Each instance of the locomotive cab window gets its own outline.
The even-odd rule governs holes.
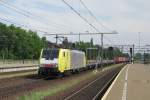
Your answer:
[[[42,58],[51,59],[58,58],[59,52],[59,50],[57,49],[44,49],[42,53]]]

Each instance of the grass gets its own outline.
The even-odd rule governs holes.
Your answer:
[[[44,99],[44,97],[50,96],[55,94],[61,91],[63,91],[70,88],[80,82],[78,81],[80,80],[73,80],[73,81],[65,83],[65,85],[63,82],[63,84],[56,87],[50,88],[44,91],[45,90],[41,91],[38,91],[30,93],[30,94],[18,97],[18,100],[39,100]]]
[[[49,88],[45,90],[35,91],[30,92],[32,93],[26,94],[17,98],[17,100],[40,100],[45,98],[45,97],[54,95],[59,92],[66,90],[78,84],[83,81],[87,80],[89,78],[98,74],[99,73],[101,73],[101,71],[97,71],[97,72],[92,73],[94,72],[92,72],[83,76],[79,77],[80,78],[70,80],[65,83],[64,83],[57,85],[56,83],[55,87],[49,87]],[[121,65],[119,64],[117,65],[113,65],[105,68],[104,70],[107,70],[113,67],[116,67]]]
[[[94,75],[91,71],[91,73],[84,76],[80,77],[76,79],[72,79],[64,83],[57,85],[57,83],[55,87],[51,87],[46,90],[36,91],[34,91],[28,94],[18,97],[17,100],[40,100],[45,98],[43,97],[51,96],[57,93],[68,89],[78,84],[82,81],[86,80],[86,79],[90,78],[90,77],[95,75],[95,72]]]

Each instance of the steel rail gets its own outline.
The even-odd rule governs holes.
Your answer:
[[[72,100],[70,99],[77,95],[81,92],[85,90],[83,89],[86,89],[91,86],[96,82],[98,81],[110,73],[112,72],[105,72],[107,73],[103,73],[102,75],[91,82],[87,84],[81,88],[77,91],[76,91],[72,94],[66,97],[64,100]],[[107,86],[108,88],[109,86],[113,80],[114,78],[115,80],[115,78],[119,72],[120,70],[118,72],[118,69],[113,69],[114,73],[115,71],[116,73],[115,72],[111,79],[109,79],[107,83],[97,92],[99,93],[96,93],[96,95],[92,97],[92,100],[97,100],[100,96],[101,94],[102,96],[102,92],[103,93],[106,88],[107,90]],[[120,65],[120,67],[121,67],[121,66]]]
[[[92,100],[97,100],[104,90],[107,89],[107,86],[108,88],[111,83],[115,78],[118,74],[120,72],[118,72],[114,75],[113,76],[103,87],[93,98]]]

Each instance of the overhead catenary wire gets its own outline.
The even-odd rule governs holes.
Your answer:
[[[53,32],[48,32],[43,30],[42,31],[40,27],[40,29],[38,28],[39,29],[32,28],[27,25],[21,24],[14,22],[13,22],[9,20],[6,20],[9,18],[5,19],[1,18],[0,19],[4,21],[18,26],[21,27],[27,28],[27,29],[39,32],[42,32],[43,34],[50,33],[55,33]]]
[[[23,15],[29,18],[29,17],[34,20],[37,16],[32,14],[31,12],[21,9],[5,1],[2,0],[0,1],[1,2],[1,5],[3,3],[3,6],[7,7],[7,8],[12,8],[12,10],[16,11],[17,13],[19,13],[19,14]],[[88,22],[90,25],[91,26],[98,31],[98,29],[97,30],[95,26]],[[33,18],[31,18],[32,16],[36,16],[36,17],[34,17],[34,19]],[[83,19],[86,20],[86,23],[89,20]],[[4,3],[6,3],[4,4]],[[50,24],[48,23],[48,24]],[[40,17],[41,18],[41,17]],[[39,20],[38,20],[39,21]]]
[[[0,20],[13,24],[18,25],[23,27],[27,27],[26,26],[18,23],[13,22],[3,18],[0,18]]]
[[[79,0],[84,7],[88,12],[94,19],[98,24],[99,25],[110,31],[112,31],[112,30],[101,23],[99,21],[89,8],[88,8],[82,0]]]
[[[83,1],[84,0],[79,0],[81,3],[91,16],[92,18],[93,16],[93,19],[97,22],[99,26],[101,26],[110,31],[111,31],[113,30],[107,27],[101,23],[99,21],[96,17],[92,12],[86,5]],[[106,39],[105,40],[109,41],[112,45],[112,40],[109,39],[105,36]]]
[[[3,18],[0,18],[0,20],[7,22],[11,24],[16,25],[20,27],[23,27],[28,29],[31,30],[38,32],[41,32],[45,34],[45,33],[49,33],[47,32],[42,30],[31,28],[25,25],[14,22],[11,21]]]
[[[51,32],[49,32],[42,30],[42,27],[38,27],[38,29],[37,28],[33,28],[33,26],[29,26],[24,24],[21,24],[16,22],[13,22],[13,21],[8,20],[9,18],[2,18],[2,17],[0,17],[0,20],[4,21],[17,26],[19,27],[27,28],[28,30],[36,31],[36,32],[40,32],[42,33],[45,34],[45,33],[51,33]],[[53,32],[52,33],[53,33]]]
[[[12,10],[14,10],[19,13],[22,14],[27,17],[32,17],[33,18],[34,16],[34,19],[40,17],[38,18],[43,19],[43,17],[36,15],[30,12],[15,6],[16,5],[13,5],[5,1],[1,0],[1,2],[0,0],[1,4],[4,4],[2,5],[8,8],[12,8]],[[38,19],[38,21],[39,21],[39,20]]]
[[[59,25],[58,24],[51,21],[50,20],[46,21],[45,19],[44,18],[44,17],[39,16],[34,14],[29,11],[27,11],[18,7],[16,7],[16,6],[9,3],[5,1],[1,0],[0,3],[1,5],[14,11],[17,12],[17,13],[22,15],[28,18],[30,18],[30,19],[35,21],[36,20],[38,22],[46,24],[47,26],[51,26],[51,27],[59,29],[64,30],[68,29],[69,26]],[[48,21],[51,22],[52,23],[47,23],[49,22]],[[43,19],[44,19],[43,21],[40,20]]]
[[[65,4],[74,12],[82,19],[95,30],[100,33],[102,33],[98,30],[100,29],[98,29],[92,24],[84,17],[76,10],[68,3],[64,0],[62,0],[64,3]]]
[[[84,17],[76,10],[68,3],[64,0],[62,0],[67,6],[81,18],[93,28],[98,32],[101,33],[103,32],[100,32],[98,28],[97,28]],[[88,8],[84,3],[84,2],[80,0],[82,2],[82,6],[83,4],[85,8],[86,7],[91,15],[91,17],[92,15],[97,22],[99,21],[97,19],[94,15]],[[104,24],[103,26],[105,27]],[[108,41],[110,41],[109,39]]]
[[[26,11],[27,10],[21,9],[7,2],[6,1],[0,0],[3,1],[3,3],[5,2],[5,4],[2,5],[5,5],[5,7],[14,9],[18,13],[27,17],[29,17],[34,20],[33,18],[33,16],[37,16],[28,11]],[[88,22],[88,24],[95,29],[97,32],[102,33],[92,24],[86,18],[84,18],[84,16],[81,16],[81,14],[77,12],[76,10],[74,9],[77,12],[79,16],[80,15],[80,16],[82,17],[82,19],[84,19],[84,21]],[[43,32],[43,33],[49,33],[49,32],[43,31],[38,29],[34,29],[35,30],[39,32]],[[29,28],[29,26],[26,25],[20,25],[20,26],[23,26],[26,27],[26,28],[31,29],[31,28]],[[6,3],[8,3],[8,5],[6,5]],[[65,1],[65,0],[62,0]],[[38,16],[36,17],[37,18]],[[32,18],[31,17],[32,17]],[[33,28],[32,28],[33,29]]]

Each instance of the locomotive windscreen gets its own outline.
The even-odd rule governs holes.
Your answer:
[[[57,49],[46,49],[44,50],[43,50],[42,54],[42,58],[50,59],[53,60],[54,58],[58,58],[59,52],[59,50]]]

